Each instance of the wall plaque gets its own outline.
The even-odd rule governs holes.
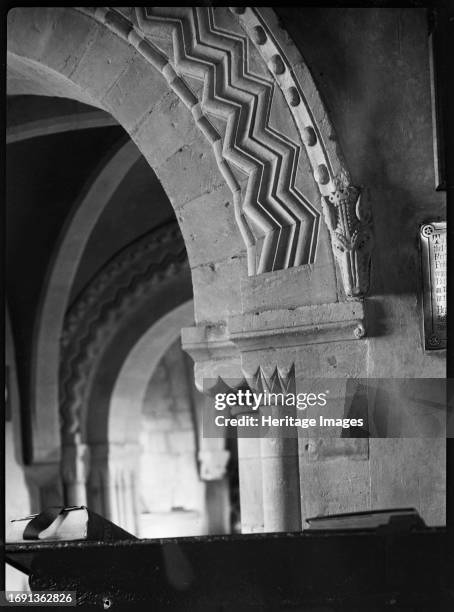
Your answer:
[[[446,222],[431,222],[421,226],[420,231],[422,266],[423,288],[423,308],[424,346],[425,350],[446,349],[447,284],[447,255]]]

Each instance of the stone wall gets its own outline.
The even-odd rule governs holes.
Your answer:
[[[205,483],[201,481],[198,473],[197,450],[197,433],[195,422],[194,408],[191,404],[191,384],[184,354],[181,349],[181,343],[178,339],[168,350],[157,367],[151,378],[144,398],[140,437],[141,451],[140,497],[142,509],[142,537],[151,537],[150,530],[161,538],[170,535],[196,535],[206,533]]]
[[[367,321],[367,347],[361,357],[366,375],[373,378],[440,377],[445,376],[445,351],[424,353],[421,338],[421,281],[418,245],[418,229],[423,222],[446,218],[445,193],[436,191],[433,158],[427,18],[426,9],[304,9],[304,19],[301,9],[279,8],[277,12],[306,59],[325,100],[355,181],[364,186],[373,211],[375,243],[372,259],[370,294],[366,301]],[[426,439],[370,439],[370,462],[352,471],[351,463],[342,458],[316,466],[304,467],[305,482],[311,483],[305,501],[308,515],[315,511],[311,501],[314,487],[333,487],[329,499],[339,499],[339,504],[327,502],[326,509],[347,510],[354,496],[356,508],[415,505],[430,524],[442,524],[445,519],[445,444],[443,438]],[[337,355],[329,355],[316,367],[319,375],[336,376],[343,355],[351,360],[352,356],[346,344]],[[404,384],[387,409],[389,422],[408,407],[402,404],[405,391]],[[419,424],[415,415],[413,436],[424,435],[423,423]]]

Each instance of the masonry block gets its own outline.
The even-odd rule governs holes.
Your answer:
[[[95,38],[86,50],[77,67],[71,75],[71,79],[75,81],[80,87],[88,90],[94,98],[100,101],[125,71],[137,53],[133,47],[108,30],[106,27],[98,26]]]
[[[182,146],[156,168],[156,173],[166,189],[167,194],[173,205],[177,209],[193,199],[212,192],[225,183],[224,179],[219,170],[212,148],[198,130],[197,136],[193,141]]]
[[[185,146],[189,146],[197,139],[202,137],[191,114],[180,99],[170,89],[166,94],[153,108],[151,112],[147,113],[130,134],[152,167],[157,170],[176,152]],[[167,183],[174,181],[175,175],[170,182],[169,174],[163,174],[164,181],[160,176],[160,172],[156,172],[166,188],[171,187]],[[184,191],[184,182],[179,179],[180,191]]]
[[[241,302],[240,279],[247,276],[247,269],[246,254],[241,254],[220,262],[201,265],[192,269],[192,276],[194,288],[194,298],[196,322],[221,321],[230,315],[241,313],[242,306]]]
[[[183,233],[190,263],[193,267],[232,256],[245,251],[245,246],[234,216],[232,192],[225,184],[220,187],[190,201],[176,211],[177,218]]]
[[[106,93],[102,101],[107,110],[129,131],[133,131],[146,114],[151,112],[156,105],[168,92],[168,84],[162,75],[140,55],[135,55],[124,71]]]

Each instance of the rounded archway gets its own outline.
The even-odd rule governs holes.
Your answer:
[[[106,110],[125,128],[155,171],[174,207],[186,247],[192,272],[196,321],[222,320],[240,308],[239,290],[241,278],[247,275],[245,246],[237,226],[232,192],[219,168],[223,167],[213,148],[203,135],[201,127],[179,96],[178,79],[170,82],[151,62],[132,45],[95,19],[75,9],[14,9],[8,13],[8,34],[10,39],[8,58],[14,91],[69,97]],[[88,228],[76,227],[72,222],[63,240],[63,249],[59,250],[42,303],[42,312],[38,318],[35,346],[32,401],[33,437],[32,462],[49,461],[50,456],[58,459],[58,396],[55,381],[55,367],[58,360],[58,345],[55,340],[64,310],[65,292],[59,287],[71,277],[64,265],[65,260],[74,262],[84,242],[74,237],[84,235]],[[125,167],[135,155],[130,143],[115,159]],[[90,214],[96,216],[99,210],[90,199]],[[59,315],[55,317],[55,299],[60,299]],[[51,358],[42,359],[43,349],[51,353]],[[115,160],[109,168],[115,174]],[[96,196],[96,184],[90,193]],[[69,27],[72,35],[66,36]]]
[[[33,459],[38,462],[43,453],[55,459],[59,457],[59,426],[58,409],[59,403],[58,374],[61,357],[60,343],[66,310],[69,306],[71,292],[78,268],[91,233],[111,197],[140,155],[136,146],[130,140],[125,140],[110,153],[94,179],[84,191],[82,198],[76,202],[63,230],[60,241],[51,263],[46,285],[42,293],[41,303],[35,322],[35,337],[33,367],[33,384],[32,395],[36,402],[37,418],[33,430]]]
[[[249,357],[256,366],[251,343],[258,327],[280,325],[278,309],[282,307],[292,333],[300,313],[308,316],[309,341],[318,340],[318,324],[309,308],[322,305],[321,323],[346,323],[349,338],[354,324],[355,338],[360,341],[365,331],[356,321],[362,318],[362,308],[346,303],[348,297],[361,297],[366,290],[370,257],[370,218],[339,156],[336,139],[308,68],[270,10],[200,7],[155,7],[150,8],[15,9],[9,13],[11,39],[9,58],[16,91],[71,97],[108,111],[130,135],[156,173],[172,203],[181,231],[189,260],[197,331],[195,350],[211,359],[211,347],[230,357],[235,352],[235,366],[245,369]],[[77,381],[68,397],[65,373],[61,407],[65,445],[65,483],[78,489],[81,475],[71,469],[71,453],[90,438],[84,427],[88,406],[96,406],[97,415],[108,415],[110,392],[126,354],[141,332],[131,329],[124,337],[124,350],[104,368],[103,358],[109,347],[87,338],[88,351],[82,350],[77,361]],[[32,415],[37,423],[49,409],[53,418],[57,413],[56,397],[46,406],[40,385],[49,383],[42,375],[33,398]],[[44,460],[43,443],[37,426],[33,461]],[[54,435],[49,436],[54,457],[60,452]],[[102,368],[106,377],[101,385],[96,375]],[[283,360],[296,359],[295,354],[283,354]],[[100,339],[109,326],[100,325]],[[92,440],[105,436],[100,428]],[[274,330],[265,329],[267,337],[275,336]],[[304,313],[293,311],[308,306]]]

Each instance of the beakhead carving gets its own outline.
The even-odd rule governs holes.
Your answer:
[[[345,292],[348,297],[361,297],[368,292],[369,286],[370,267],[372,244],[372,227],[370,210],[365,206],[360,189],[350,184],[346,178],[343,176],[334,180],[335,189],[331,194],[322,197],[322,205],[327,225],[330,233],[334,255],[340,267]]]

